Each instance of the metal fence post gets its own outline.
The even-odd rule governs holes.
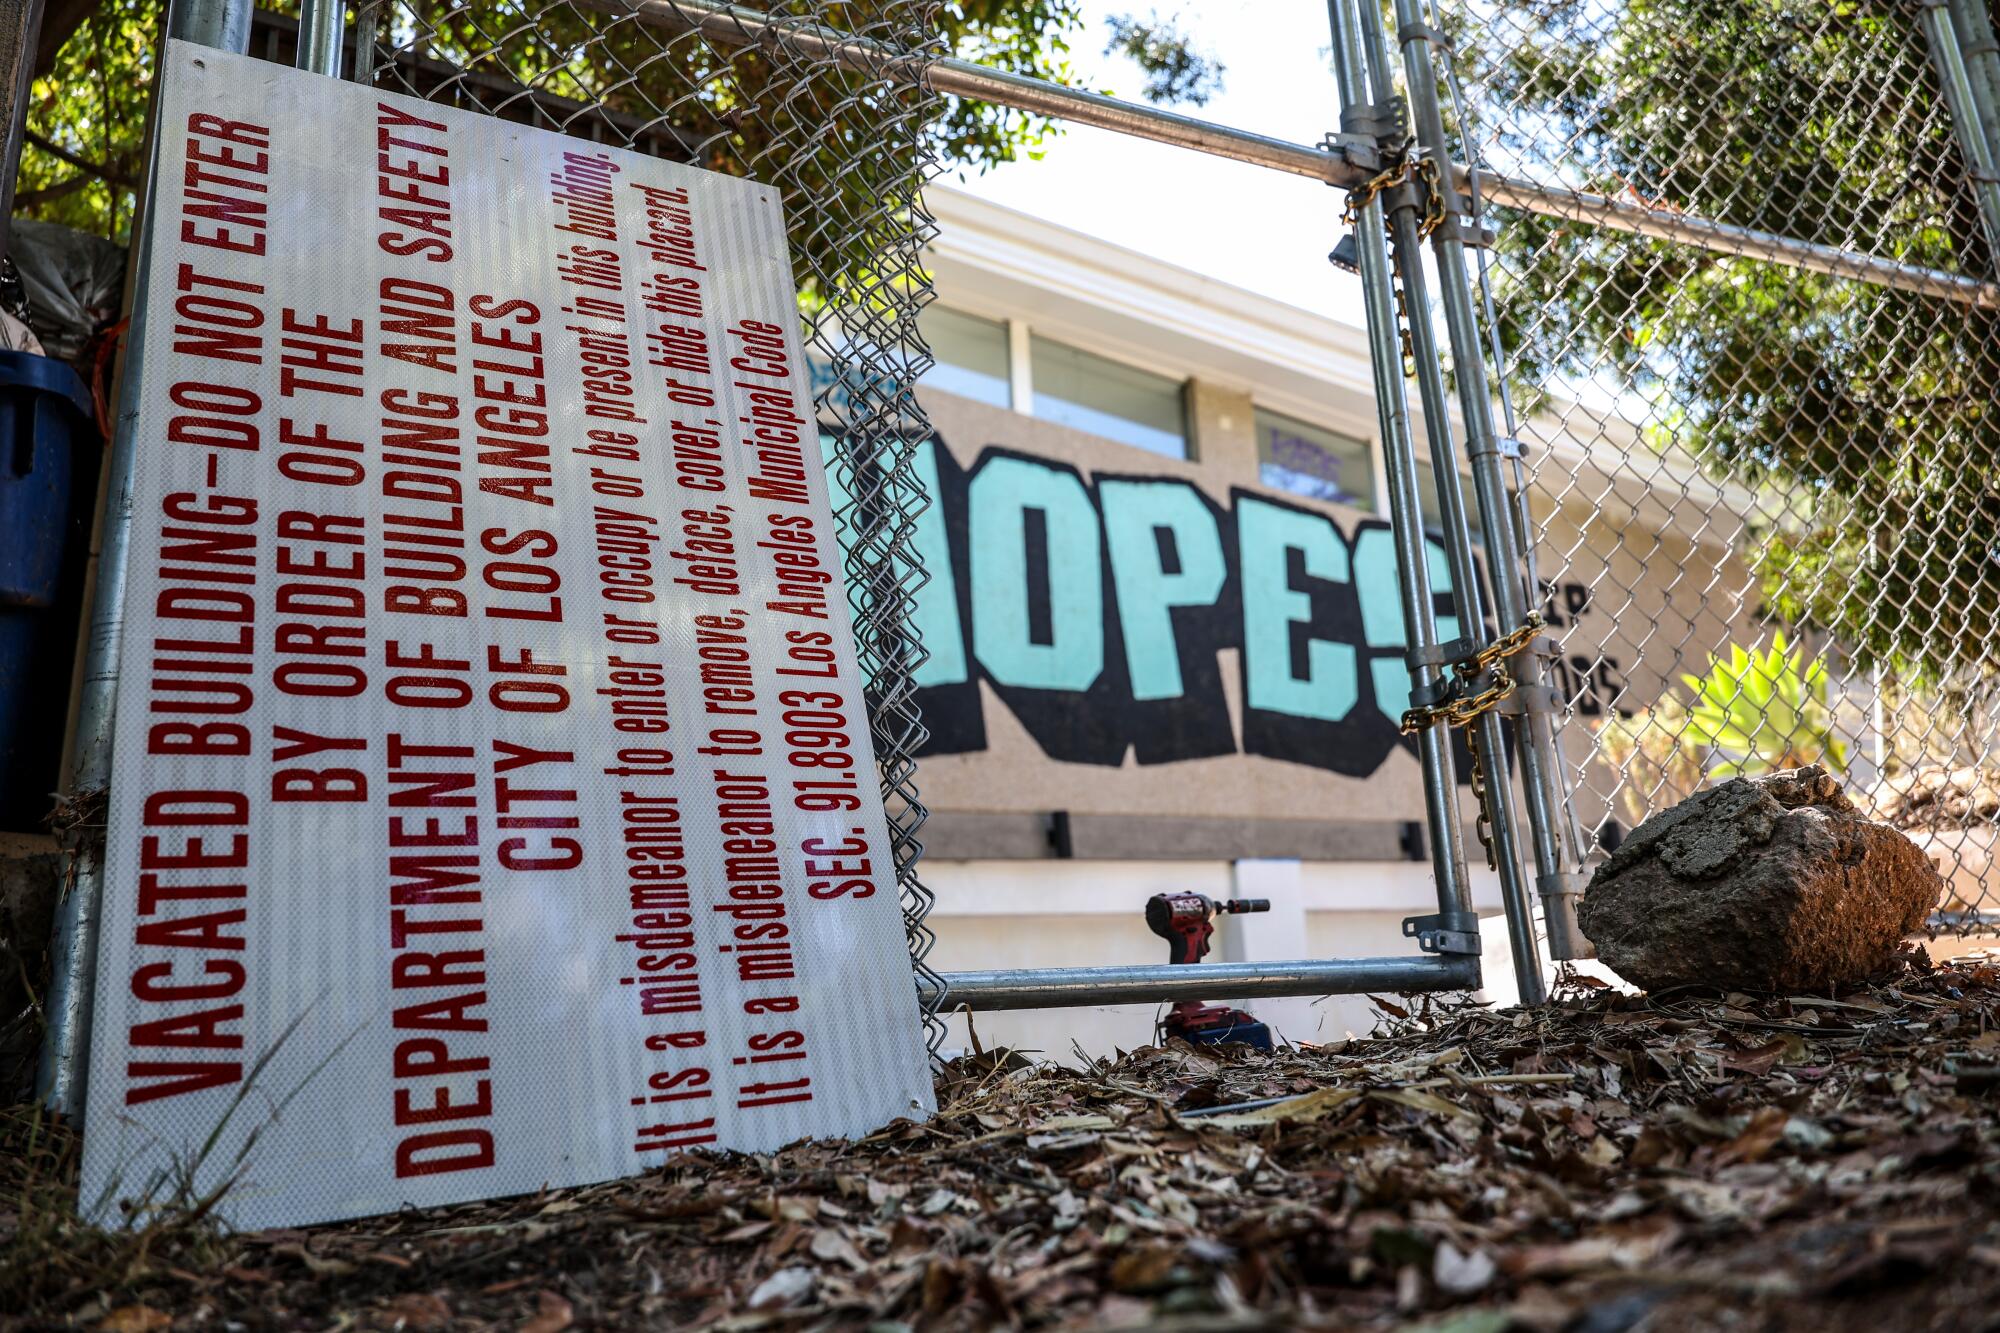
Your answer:
[[[1986,4],[1972,0],[1949,0],[1948,8],[1968,75],[1969,108],[1974,121],[1973,132],[1983,137],[1988,149],[1989,162],[2000,169],[2000,38],[1996,34],[1991,14]],[[2000,247],[1992,256],[1994,273],[2000,274]]]
[[[1382,207],[1373,197],[1357,212],[1354,235],[1365,300],[1370,354],[1413,691],[1413,697],[1443,686],[1434,596],[1419,497],[1419,481],[1405,389]],[[1448,728],[1440,720],[1418,734],[1427,821],[1440,913],[1471,913],[1472,901],[1464,855],[1462,822]],[[1354,20],[1345,0],[1329,0],[1328,9],[1343,122],[1369,102]]]
[[[1996,162],[2000,162],[2000,44],[1988,6],[1978,0],[1947,0],[1971,81],[1974,100],[1990,150]]]
[[[1946,0],[1919,0],[1919,14],[1969,175],[1989,245],[1992,262],[2000,272],[2000,165],[1991,133],[1992,122],[1985,78],[1975,78],[1968,67],[1967,35],[1958,29]]]
[[[1458,468],[1458,456],[1441,356],[1430,318],[1417,194],[1407,185],[1390,195],[1389,230],[1404,296],[1404,311],[1431,457],[1459,617],[1464,634],[1473,640],[1482,634],[1485,617],[1476,556],[1472,544]],[[1490,860],[1499,873],[1519,996],[1523,1004],[1539,1004],[1547,998],[1530,896],[1521,868],[1520,837],[1507,762],[1506,736],[1501,718],[1489,709],[1474,722],[1469,738],[1485,757],[1483,808],[1491,829]],[[1358,6],[1363,56],[1374,102],[1388,102],[1395,94],[1387,44],[1374,0],[1362,0]]]
[[[1460,214],[1430,46],[1442,37],[1426,26],[1416,0],[1394,0],[1414,130],[1420,147],[1437,166],[1446,192],[1446,222],[1432,234],[1443,311],[1488,560],[1493,599],[1503,634],[1524,622],[1541,598],[1525,585],[1521,547],[1530,534],[1514,530],[1515,503],[1504,470],[1504,457],[1517,456],[1520,446],[1496,431],[1485,366],[1486,349],[1471,301],[1472,284],[1457,223]],[[1516,655],[1509,665],[1522,707],[1519,758],[1540,897],[1552,957],[1559,959],[1588,958],[1592,952],[1576,923],[1576,900],[1583,884],[1567,862],[1568,809],[1557,783],[1561,759],[1552,722],[1555,700],[1546,685],[1541,659],[1533,650]]]
[[[302,0],[299,16],[299,37],[295,60],[296,68],[338,79],[341,78],[346,7],[345,0]]]
[[[134,229],[135,279],[112,444],[105,474],[102,546],[90,617],[66,802],[71,824],[69,888],[58,906],[51,946],[52,977],[44,1004],[48,1024],[38,1075],[38,1096],[50,1109],[77,1118],[83,1111],[91,1005],[100,918],[105,840],[102,813],[111,778],[111,745],[121,645],[136,425],[147,317],[146,294],[150,283],[149,238],[157,186],[155,162],[149,162],[142,208]],[[166,28],[170,37],[240,53],[248,50],[253,0],[179,0],[170,7]]]
[[[0,6],[0,68],[0,256],[7,252],[17,176],[24,141],[26,114],[33,80],[33,69],[45,0],[20,0],[14,6]]]

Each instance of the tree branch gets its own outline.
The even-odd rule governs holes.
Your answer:
[[[81,173],[50,186],[29,190],[17,191],[14,201],[16,208],[60,198],[74,193],[88,185],[94,177]]]
[[[135,182],[111,169],[92,162],[48,139],[31,129],[24,131],[25,140],[39,149],[99,179],[123,189],[134,191],[138,188]]]
[[[33,76],[40,77],[48,73],[62,47],[98,6],[102,0],[46,0],[34,59]]]

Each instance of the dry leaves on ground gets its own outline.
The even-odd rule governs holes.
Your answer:
[[[531,1198],[242,1237],[169,1227],[140,1244],[53,1222],[25,1184],[72,1170],[73,1145],[47,1136],[9,1160],[9,1211],[0,1214],[0,1327],[516,1329],[547,1333],[573,1328],[1419,1328],[1448,1333],[1529,1330],[1985,1328],[2000,1317],[2000,969],[1987,963],[1917,973],[1845,995],[1632,998],[1597,991],[1530,1013],[1407,1000],[1390,1036],[1279,1055],[1151,1047],[1079,1072],[996,1053],[948,1069],[933,1122],[900,1122],[859,1143],[806,1142],[768,1156],[692,1155],[644,1177]]]

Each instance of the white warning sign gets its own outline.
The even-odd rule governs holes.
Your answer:
[[[805,1135],[851,1135],[930,1108],[930,1086],[802,350],[779,199],[771,188],[177,42],[166,59],[102,925],[88,1081],[83,1198],[138,1200],[156,1177],[191,1168],[203,1190],[233,1177],[222,1212],[240,1227],[287,1225],[612,1178],[699,1146],[765,1150]]]

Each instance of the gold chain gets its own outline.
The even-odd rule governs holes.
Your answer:
[[[1531,643],[1544,624],[1540,612],[1530,610],[1521,625],[1480,650],[1471,659],[1455,664],[1455,671],[1462,678],[1468,678],[1524,651]]]
[[[1419,237],[1427,240],[1446,220],[1445,199],[1441,181],[1441,175],[1437,162],[1430,157],[1422,157],[1415,160],[1414,173],[1426,186],[1424,215],[1419,223]]]
[[[1470,784],[1476,807],[1475,832],[1484,853],[1489,869],[1498,870],[1497,856],[1491,838],[1482,748],[1479,742],[1477,729],[1468,727],[1465,732],[1470,760]]]
[[[1441,721],[1457,727],[1465,727],[1512,695],[1517,687],[1512,674],[1500,670],[1492,684],[1474,694],[1450,696],[1436,704],[1413,707],[1404,713],[1400,728],[1403,734],[1413,734]],[[1539,611],[1530,611],[1518,627],[1462,660],[1453,663],[1453,673],[1461,686],[1528,648],[1544,623]]]
[[[1446,220],[1445,200],[1439,166],[1433,158],[1406,154],[1349,193],[1342,219],[1343,226],[1355,226],[1361,212],[1383,192],[1413,178],[1420,180],[1426,186],[1424,213],[1418,224],[1419,238],[1428,239]]]
[[[1341,224],[1350,228],[1355,225],[1361,212],[1383,192],[1410,178],[1412,171],[1412,160],[1405,156],[1349,192]]]
[[[1361,212],[1384,191],[1416,175],[1427,184],[1424,214],[1418,223],[1419,239],[1428,239],[1446,219],[1445,206],[1437,164],[1429,158],[1413,158],[1406,155],[1349,193],[1342,221],[1345,226],[1353,229]],[[1397,313],[1397,330],[1407,378],[1415,376],[1415,353],[1411,336],[1399,253],[1391,248],[1392,289]]]
[[[1528,649],[1544,623],[1539,611],[1529,611],[1520,626],[1451,665],[1457,688],[1488,671],[1495,671],[1495,681],[1474,695],[1450,695],[1438,704],[1414,707],[1405,712],[1400,723],[1403,734],[1413,734],[1441,721],[1464,729],[1470,760],[1470,782],[1478,811],[1474,828],[1490,868],[1497,868],[1497,859],[1491,839],[1483,754],[1476,729],[1470,724],[1514,694],[1517,686],[1513,675],[1500,667],[1509,659]]]

